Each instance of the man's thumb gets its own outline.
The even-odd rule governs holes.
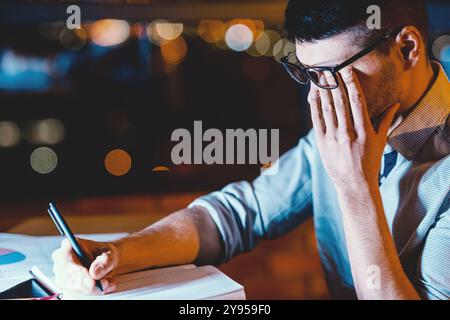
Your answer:
[[[381,121],[379,125],[378,132],[380,134],[384,136],[387,136],[388,131],[392,124],[395,115],[399,109],[400,108],[400,104],[401,103],[397,102],[386,110]]]
[[[98,255],[92,263],[89,269],[89,273],[92,278],[96,280],[102,279],[106,275],[114,268],[114,260],[111,252],[103,252],[102,254]]]

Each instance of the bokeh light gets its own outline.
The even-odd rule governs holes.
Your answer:
[[[165,20],[163,20],[159,19],[152,22],[147,26],[146,30],[147,36],[150,42],[154,44],[159,46],[167,42],[169,40],[164,39],[159,33],[157,29],[157,25],[163,25],[169,23]]]
[[[230,26],[234,25],[238,25],[238,24],[247,26],[252,32],[253,34],[253,39],[257,39],[256,38],[260,33],[264,31],[264,22],[261,20],[241,19],[233,19],[226,24],[228,29]]]
[[[95,22],[90,26],[89,33],[91,38],[94,43],[100,46],[113,46],[118,45],[126,41],[130,34],[130,27],[127,21],[114,19],[103,19]]]
[[[296,48],[294,43],[290,41],[286,40],[284,44],[284,56],[288,56],[290,53],[294,53],[295,56],[295,52]]]
[[[183,30],[183,24],[181,23],[160,22],[155,24],[155,29],[159,36],[164,39],[167,40],[174,40],[176,39],[182,34]]]
[[[269,36],[264,32],[261,32],[257,37],[255,41],[255,48],[258,54],[260,55],[264,55],[270,50],[271,44]]]
[[[291,42],[285,39],[279,39],[275,44],[273,48],[273,55],[276,60],[279,60],[284,57],[289,55],[291,52],[295,52],[295,45]]]
[[[264,32],[270,40],[270,46],[269,48],[264,55],[267,56],[273,56],[274,52],[274,48],[276,44],[280,41],[281,38],[279,33],[275,31],[271,30],[266,30]]]
[[[177,39],[165,42],[166,43],[161,44],[160,48],[162,56],[165,62],[173,65],[178,64],[182,62],[186,56],[187,52],[187,45],[183,37],[178,37]]]
[[[62,46],[68,50],[73,51],[79,50],[80,49],[86,44],[88,36],[86,30],[82,28],[80,29],[76,29],[70,30],[66,28],[62,28],[59,34],[59,40]]]
[[[281,39],[281,38],[278,32],[271,30],[265,30],[260,32],[259,32],[255,38],[254,42],[252,44],[246,52],[250,55],[254,57],[265,56],[269,57],[274,55],[274,50],[277,44]],[[277,48],[277,52],[278,50],[281,48]]]
[[[153,168],[152,171],[155,172],[166,172],[170,171],[170,168],[169,168],[165,166],[157,166]]]
[[[223,39],[226,31],[226,26],[224,22],[220,20],[201,20],[198,27],[198,33],[201,38],[205,41],[209,43],[216,43]]]
[[[265,27],[263,20],[252,20],[254,24],[255,28],[254,33],[254,38],[255,38],[261,33],[264,31]]]
[[[144,24],[140,23],[134,23],[130,24],[130,37],[141,38],[146,36],[146,27]]]
[[[48,119],[33,121],[26,130],[26,138],[30,143],[35,144],[43,144],[52,145],[60,143],[64,139],[65,135],[65,129],[64,125],[60,120],[52,118]]]
[[[232,24],[228,29],[225,34],[225,41],[228,47],[234,51],[241,52],[247,50],[251,45],[253,41],[253,33],[251,29],[247,25],[241,24]]]
[[[58,158],[55,152],[51,148],[47,147],[39,147],[33,151],[30,158],[30,162],[32,169],[38,173],[43,174],[47,174],[53,171],[56,167],[58,162]]]
[[[443,62],[450,62],[450,35],[443,35],[439,37],[433,42],[432,49],[434,56],[439,60]]]
[[[20,139],[20,129],[17,124],[11,121],[0,121],[0,147],[4,147],[4,148],[16,146],[19,143]]]
[[[116,149],[109,151],[105,158],[104,163],[106,169],[111,175],[118,176],[122,176],[128,173],[131,168],[132,162],[130,155],[125,151],[121,149]]]

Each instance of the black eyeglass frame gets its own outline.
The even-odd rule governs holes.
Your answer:
[[[286,56],[280,59],[280,62],[289,75],[293,79],[298,83],[303,85],[307,84],[311,81],[321,88],[330,90],[335,89],[338,87],[339,82],[337,78],[336,73],[340,70],[351,64],[369,53],[384,42],[393,36],[398,34],[403,28],[402,27],[390,32],[389,32],[366,48],[356,54],[342,63],[336,66],[332,67],[324,66],[306,67],[302,65],[297,65],[288,61],[290,56],[296,52],[292,52]],[[331,86],[326,86],[318,84],[310,75],[308,71],[313,69],[318,71],[322,70],[329,71],[333,76],[335,81],[335,85]],[[306,75],[307,81],[303,82],[292,74],[290,68],[299,70]]]

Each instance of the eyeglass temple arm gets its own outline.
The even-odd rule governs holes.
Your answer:
[[[399,32],[401,29],[397,31],[387,33],[384,37],[375,42],[371,45],[354,56],[340,64],[340,65],[333,67],[331,71],[336,72],[346,67],[362,57],[367,54],[373,50],[378,46],[391,37],[395,34]]]

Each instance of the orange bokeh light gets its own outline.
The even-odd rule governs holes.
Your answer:
[[[123,20],[111,19],[102,19],[94,22],[91,26],[89,31],[92,41],[96,44],[100,46],[112,46],[120,44],[126,41],[130,34],[130,28],[129,23]]]
[[[213,43],[218,42],[223,39],[226,31],[226,26],[224,22],[220,20],[202,20],[199,24],[198,29],[198,33],[203,40],[209,43]]]
[[[114,149],[109,152],[106,156],[104,162],[105,167],[108,172],[112,175],[117,176],[122,176],[128,173],[131,168],[132,161],[130,155],[125,151],[121,149]]]
[[[176,39],[168,41],[164,43],[160,46],[161,53],[164,61],[170,64],[178,64],[182,62],[185,57],[187,53],[187,45],[183,37],[180,36]]]
[[[157,166],[153,168],[152,171],[155,172],[165,172],[170,171],[170,168],[169,168],[165,166]]]

